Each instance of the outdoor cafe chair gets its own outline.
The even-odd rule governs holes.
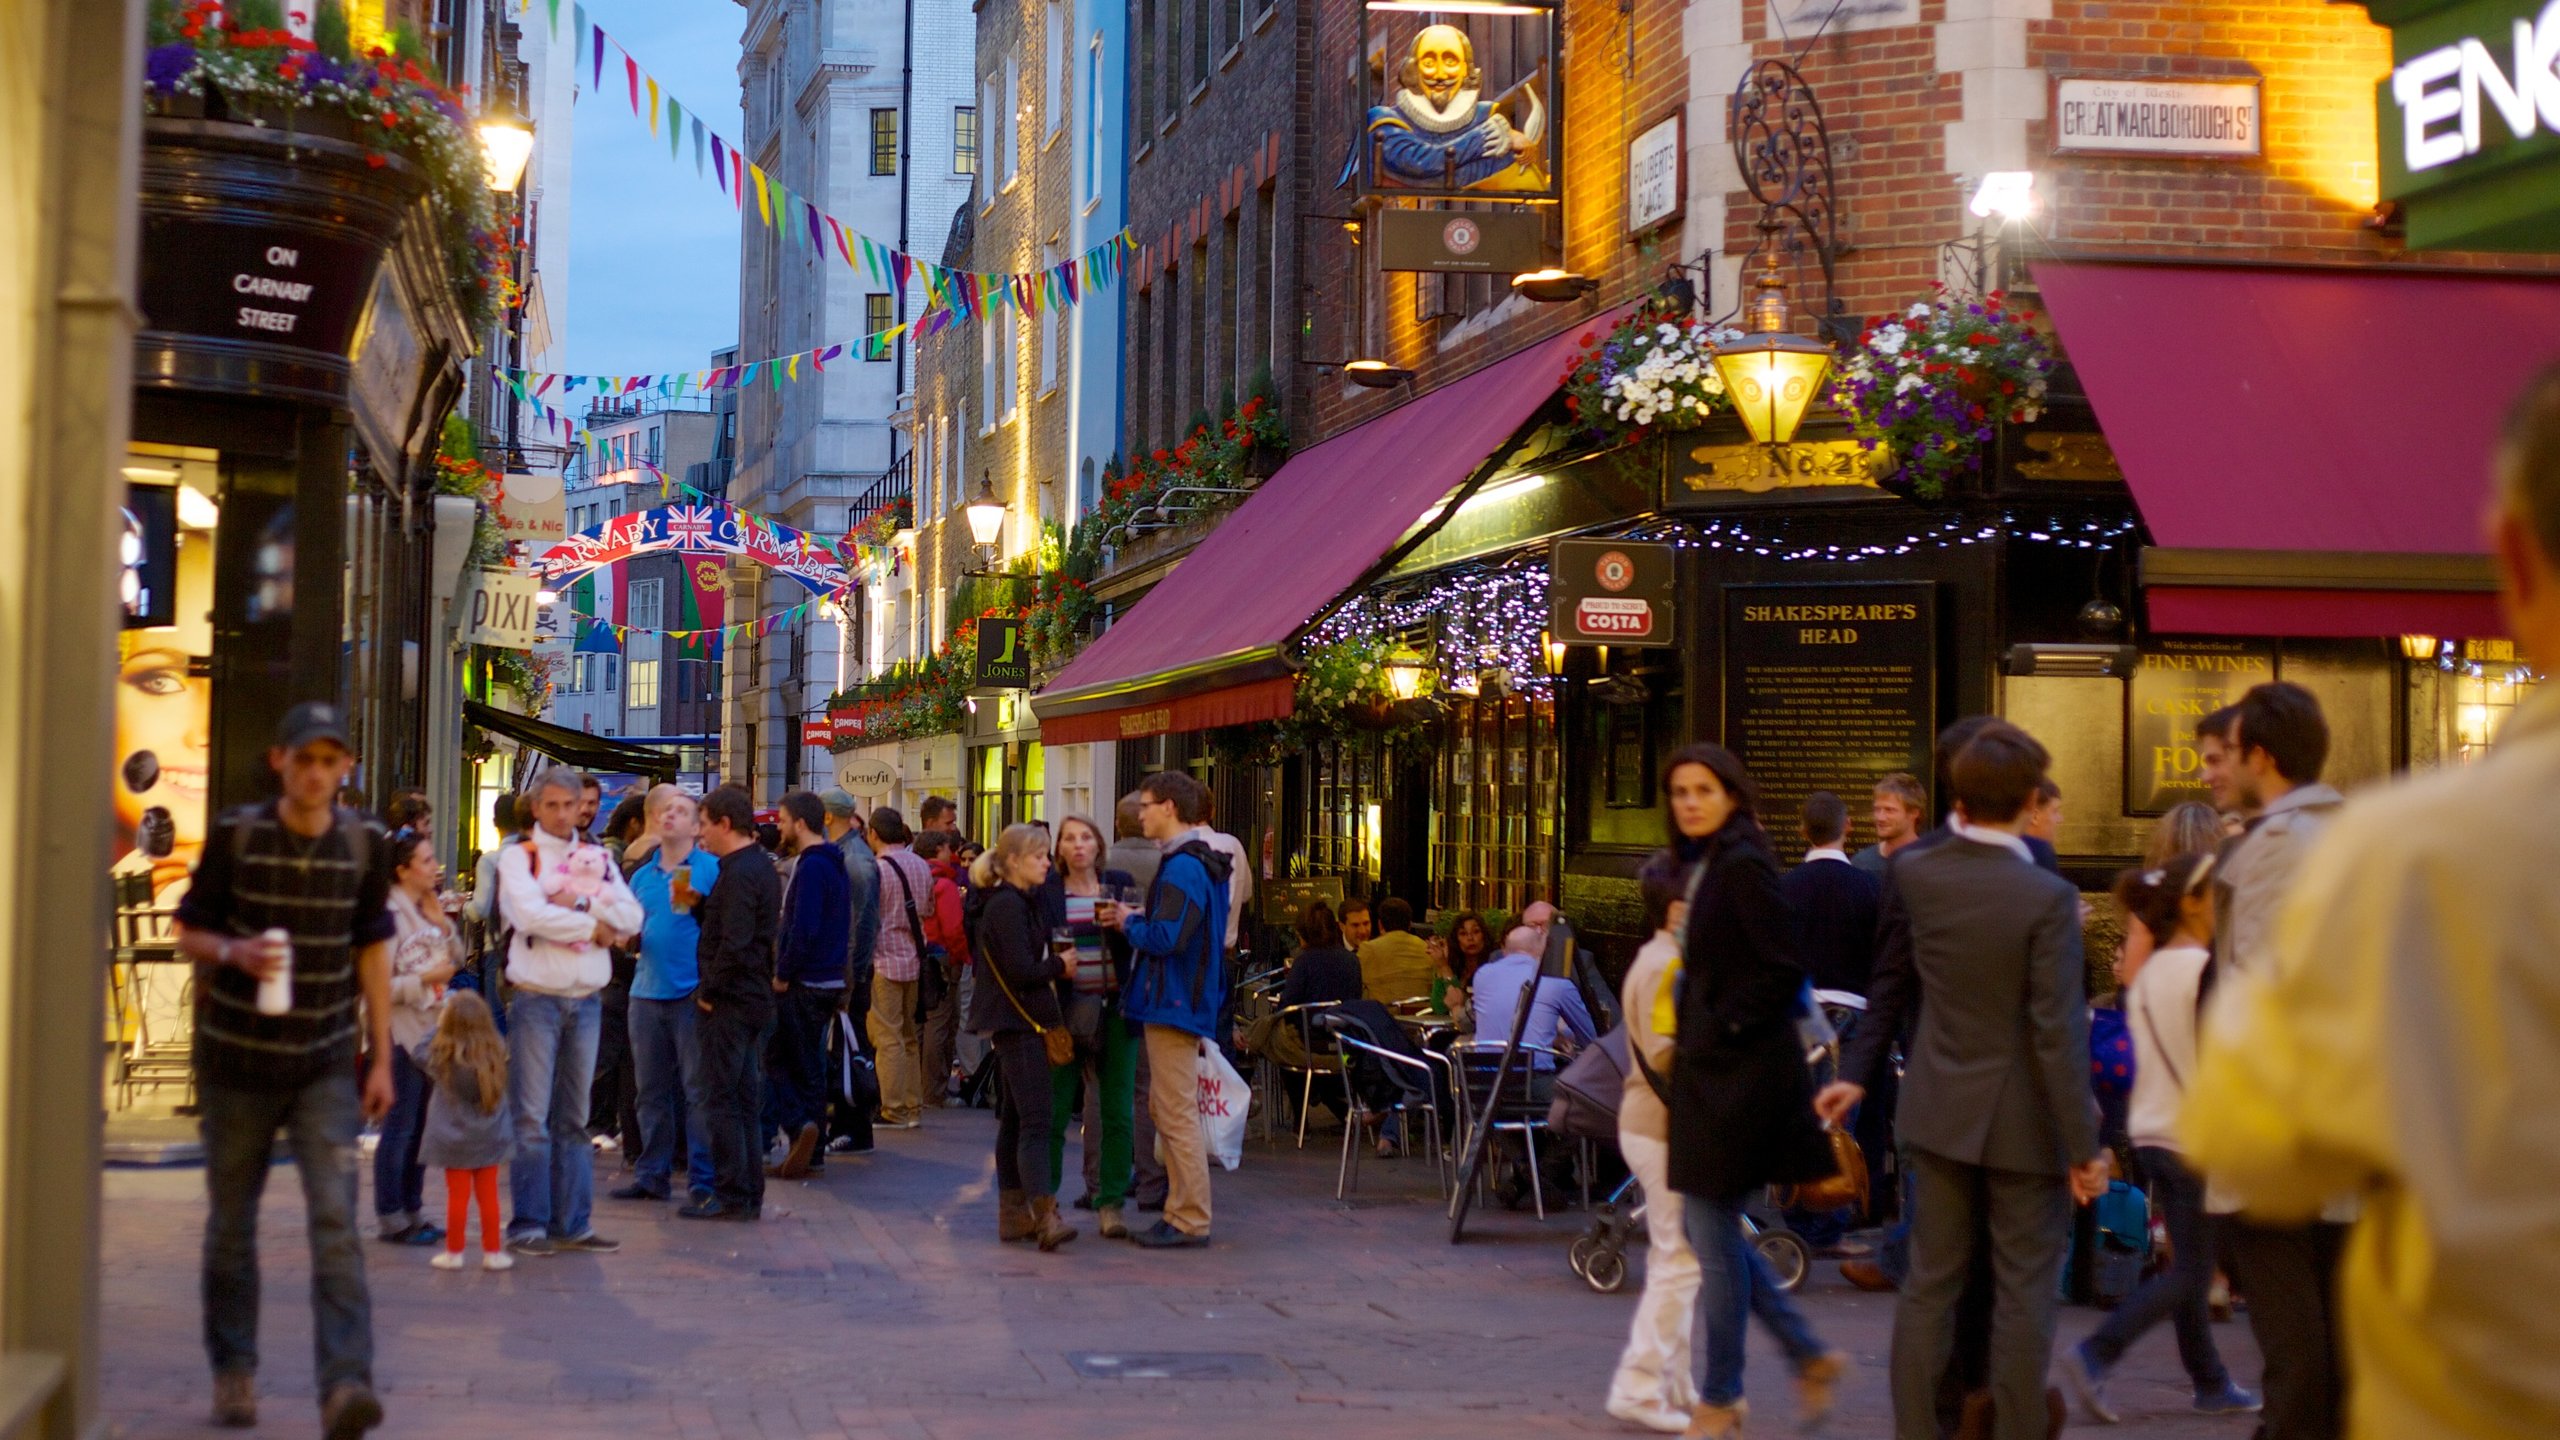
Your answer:
[[[1498,1094],[1494,1086],[1503,1051],[1501,1046],[1459,1045],[1451,1053],[1461,1082],[1459,1096],[1468,1113],[1461,1153],[1473,1153],[1476,1129],[1489,1126],[1497,1137],[1506,1130],[1521,1136],[1537,1218],[1545,1219],[1542,1172],[1537,1162],[1537,1137],[1550,1129],[1548,1116],[1551,1097],[1537,1097],[1534,1087],[1535,1059],[1542,1056],[1550,1062],[1549,1077],[1561,1072],[1569,1058],[1553,1048],[1522,1043]],[[1581,1146],[1579,1169],[1586,1208],[1591,1165],[1587,1146]],[[1489,1169],[1477,1177],[1480,1185],[1489,1179]]]
[[[1357,1180],[1364,1147],[1360,1142],[1363,1121],[1375,1118],[1382,1122],[1391,1115],[1399,1120],[1405,1146],[1411,1147],[1411,1120],[1418,1110],[1424,1121],[1424,1138],[1434,1162],[1435,1180],[1445,1200],[1449,1194],[1448,1157],[1443,1145],[1439,1109],[1435,1099],[1435,1068],[1426,1060],[1405,1056],[1337,1027],[1336,1038],[1348,1057],[1364,1058],[1380,1063],[1403,1097],[1383,1111],[1372,1110],[1345,1076],[1352,1114],[1347,1116],[1337,1180],[1337,1199],[1345,1199]]]
[[[1318,1076],[1342,1076],[1342,1062],[1338,1051],[1319,1047],[1319,1036],[1328,1042],[1333,1034],[1313,1023],[1321,1013],[1333,1009],[1338,1002],[1327,1001],[1282,1008],[1272,1013],[1294,1029],[1310,1063],[1303,1065],[1285,1064],[1265,1052],[1256,1056],[1264,1078],[1262,1088],[1270,1095],[1278,1096],[1280,1078],[1292,1075],[1300,1077],[1300,1097],[1296,1106],[1297,1147],[1303,1149],[1314,1084]],[[1265,1141],[1273,1140],[1272,1121],[1274,1106],[1263,1107]]]

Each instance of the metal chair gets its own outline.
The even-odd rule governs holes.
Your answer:
[[[1429,1062],[1392,1051],[1353,1034],[1336,1022],[1335,1037],[1348,1056],[1365,1058],[1381,1064],[1404,1097],[1383,1111],[1371,1110],[1346,1075],[1346,1089],[1350,1095],[1351,1114],[1347,1117],[1337,1181],[1337,1199],[1346,1198],[1358,1175],[1363,1146],[1359,1143],[1364,1121],[1375,1119],[1382,1122],[1391,1115],[1396,1118],[1409,1150],[1411,1119],[1418,1108],[1424,1120],[1425,1140],[1433,1157],[1436,1183],[1445,1199],[1450,1192],[1449,1157],[1443,1146],[1440,1119],[1435,1090],[1435,1069]]]
[[[1332,1031],[1316,1029],[1312,1018],[1335,1007],[1338,1002],[1312,1002],[1271,1012],[1278,1018],[1293,1025],[1303,1048],[1311,1059],[1321,1063],[1301,1066],[1282,1063],[1266,1053],[1256,1056],[1266,1092],[1275,1096],[1281,1093],[1277,1086],[1281,1076],[1292,1074],[1301,1077],[1300,1098],[1296,1107],[1297,1147],[1303,1149],[1314,1081],[1320,1075],[1341,1076],[1342,1066],[1340,1054],[1319,1054],[1317,1036],[1331,1037]],[[1275,1140],[1271,1127],[1272,1106],[1264,1106],[1264,1140]]]
[[[1471,1152],[1476,1130],[1489,1125],[1496,1135],[1508,1130],[1521,1136],[1537,1218],[1545,1219],[1542,1176],[1537,1160],[1537,1135],[1549,1129],[1548,1116],[1550,1097],[1537,1094],[1536,1079],[1543,1073],[1551,1084],[1553,1075],[1561,1070],[1567,1058],[1555,1049],[1525,1043],[1519,1046],[1511,1072],[1505,1077],[1499,1094],[1493,1087],[1502,1056],[1501,1046],[1454,1046],[1452,1057],[1460,1083],[1459,1095],[1468,1113],[1468,1133],[1463,1144]],[[1589,1165],[1580,1166],[1586,1206]],[[1538,1057],[1544,1057],[1550,1068],[1538,1070]]]

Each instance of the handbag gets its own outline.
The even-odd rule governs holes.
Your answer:
[[[1012,990],[1002,971],[1001,963],[990,953],[983,969],[995,979],[999,988],[1013,1008],[1043,1041],[1046,1057],[1052,1068],[1073,1064],[1076,1057],[1076,1038],[1066,1027],[1046,1027],[1032,1017]]]
[[[1554,1080],[1548,1120],[1550,1129],[1573,1138],[1615,1142],[1617,1135],[1618,1112],[1624,1092],[1628,1043],[1624,1028],[1614,1029],[1588,1046],[1567,1063]]]
[[[1785,1188],[1781,1204],[1785,1209],[1822,1213],[1848,1208],[1864,1212],[1869,1198],[1869,1177],[1863,1151],[1848,1131],[1829,1127],[1826,1132],[1836,1170],[1831,1176]]]

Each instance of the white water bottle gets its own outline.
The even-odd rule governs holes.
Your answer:
[[[263,1015],[280,1016],[290,1011],[293,1003],[292,964],[289,932],[281,928],[269,928],[257,938],[268,947],[285,946],[285,958],[272,973],[261,979],[255,1003],[256,1010]]]

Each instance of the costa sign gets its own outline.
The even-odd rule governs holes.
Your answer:
[[[1566,540],[1557,542],[1551,560],[1551,635],[1563,644],[1633,644],[1665,647],[1674,644],[1676,552],[1670,544],[1656,542]]]

